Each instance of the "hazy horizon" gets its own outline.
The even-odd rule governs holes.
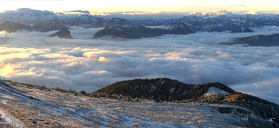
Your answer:
[[[256,0],[236,0],[232,1],[210,0],[165,0],[161,1],[157,0],[150,1],[146,0],[139,1],[133,0],[123,0],[115,2],[116,1],[111,0],[104,2],[105,1],[89,0],[80,0],[78,1],[70,0],[13,0],[0,0],[1,4],[0,12],[10,10],[14,10],[22,8],[28,8],[40,10],[46,10],[59,12],[64,11],[83,10],[87,10],[94,14],[110,13],[121,12],[138,12],[138,14],[155,14],[164,12],[165,13],[173,13],[196,12],[216,12],[222,10],[237,12],[246,12],[253,13],[265,11],[263,12],[278,12],[279,10],[276,5],[279,5],[279,1],[275,0],[268,0],[264,1]]]
[[[240,10],[236,11],[220,10],[204,12],[193,12],[189,11],[181,12],[156,12],[156,13],[140,11],[127,11],[107,12],[97,12],[86,10],[79,9],[79,10],[60,11],[44,10],[40,9],[24,8],[19,8],[15,10],[10,10],[0,11],[0,15],[4,15],[3,14],[8,16],[14,13],[14,14],[18,12],[23,13],[28,13],[26,14],[30,13],[25,11],[33,11],[50,12],[57,15],[63,14],[64,15],[89,15],[107,18],[108,19],[113,18],[113,17],[126,19],[131,20],[162,20],[175,19],[190,15],[205,16],[213,17],[223,15],[232,15],[230,14],[237,15],[244,15],[249,14],[254,15],[265,14],[269,15],[270,14],[275,14],[275,15],[279,14],[279,11],[259,11],[255,12],[247,11],[242,11]],[[37,13],[35,12],[34,12],[32,13]]]

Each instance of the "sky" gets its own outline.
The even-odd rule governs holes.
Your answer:
[[[222,10],[235,11],[247,11],[251,12],[262,11],[279,11],[278,4],[279,6],[279,1],[277,0],[216,0],[116,0],[57,0],[0,0],[0,11],[11,10],[15,10],[21,8],[29,8],[43,10],[59,11],[80,10],[88,10],[92,12],[113,12],[134,11],[138,11],[150,13],[167,12],[187,12],[191,11],[196,12],[210,12]]]

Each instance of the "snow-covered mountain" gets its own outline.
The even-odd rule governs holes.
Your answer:
[[[41,23],[53,20],[56,20],[58,17],[58,15],[50,11],[32,10],[33,9],[23,8],[13,11],[6,11],[2,13],[0,13],[0,20],[3,21],[8,21],[20,23],[25,24],[32,24],[38,22],[36,23],[43,22]]]
[[[189,26],[191,26],[193,30],[198,31],[222,31],[243,32],[250,32],[249,28],[259,27],[268,26],[278,26],[279,24],[279,15],[275,14],[258,14],[254,15],[248,14],[223,14],[225,15],[220,15],[212,17],[210,16],[205,16],[191,15],[183,17],[179,19],[173,19],[166,22],[170,22],[168,23],[177,22],[182,22]],[[235,28],[246,28],[244,29],[240,29],[237,31],[235,31]]]
[[[253,32],[252,28],[258,27],[269,26],[279,26],[279,15],[275,14],[258,14],[254,15],[248,14],[235,14],[227,12],[222,13],[214,15],[215,14],[201,15],[197,14],[189,15],[177,19],[163,20],[150,20],[146,19],[136,20],[131,20],[131,21],[119,18],[105,19],[104,16],[94,16],[89,13],[71,14],[61,13],[56,13],[49,11],[45,11],[28,9],[24,8],[25,9],[19,9],[15,11],[7,11],[0,14],[0,28],[4,28],[9,32],[13,32],[19,30],[26,30],[39,31],[44,32],[54,30],[59,30],[65,27],[75,26],[84,27],[104,27],[104,29],[98,32],[94,37],[98,38],[106,36],[112,36],[124,38],[139,38],[159,36],[165,34],[188,34],[196,32],[222,32],[226,31],[236,33]],[[6,25],[1,23],[12,23],[15,25],[7,25],[11,28],[4,27]],[[160,28],[157,26],[161,26]]]
[[[225,11],[221,11],[221,12],[202,14],[201,13],[189,14],[181,18],[168,20],[168,19],[149,20],[147,19],[131,20],[130,22],[137,24],[146,25],[157,25],[161,24],[161,25],[169,23],[180,22],[184,22],[187,26],[191,26],[196,31],[210,31],[210,29],[208,28],[225,27],[224,31],[225,30],[230,30],[230,27],[238,26],[250,28],[251,27],[271,26],[274,25],[279,26],[279,14],[235,14],[231,12]],[[74,25],[88,27],[102,27],[106,25],[110,22],[114,20],[121,20],[118,18],[112,18],[112,20],[106,20],[106,17],[110,16],[97,16],[91,15],[87,10],[86,13],[69,14],[61,12],[57,13],[49,11],[34,10],[32,9],[24,8],[13,11],[6,11],[0,14],[0,23],[7,21],[29,25],[31,24],[36,25],[42,24],[49,25],[55,25],[53,24],[59,25],[63,24],[65,26],[72,26]]]
[[[0,13],[0,21],[3,22],[8,21],[16,23],[19,23],[27,25],[31,25],[36,26],[43,25],[62,26],[75,26],[73,25],[82,26],[92,26],[94,27],[103,26],[105,22],[104,18],[97,17],[89,14],[72,14],[56,13],[49,11],[34,10],[26,8],[22,8],[24,9],[19,9],[15,11],[6,11],[2,13]]]

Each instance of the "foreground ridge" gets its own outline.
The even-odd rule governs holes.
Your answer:
[[[178,81],[166,78],[159,78],[155,79],[140,79],[117,82],[95,92],[89,94],[84,91],[78,92],[70,89],[68,90],[56,88],[48,88],[36,85],[31,85],[9,81],[0,82],[0,112],[7,113],[11,116],[1,116],[0,127],[12,126],[35,127],[72,127],[76,128],[81,127],[171,127],[278,127],[278,105],[266,101],[259,98],[237,92],[222,84],[216,82],[203,84],[199,85],[185,84]],[[18,120],[19,124],[12,124],[8,118]]]

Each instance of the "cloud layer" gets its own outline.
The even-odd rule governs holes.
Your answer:
[[[93,91],[112,83],[121,80],[140,78],[169,77],[187,83],[200,83],[216,81],[226,84],[239,91],[242,91],[274,102],[279,103],[278,95],[279,87],[279,47],[245,47],[238,45],[229,46],[217,44],[229,40],[236,37],[242,37],[257,34],[269,34],[279,32],[277,28],[268,27],[256,30],[256,33],[237,34],[227,33],[200,33],[179,36],[167,35],[159,37],[134,40],[125,40],[121,39],[109,40],[100,40],[90,39],[98,29],[89,29],[75,28],[71,29],[74,39],[70,40],[48,37],[52,32],[46,33],[32,32],[0,33],[0,75],[6,79],[10,79],[22,82],[44,85],[51,87],[56,87],[71,88],[80,90]]]

